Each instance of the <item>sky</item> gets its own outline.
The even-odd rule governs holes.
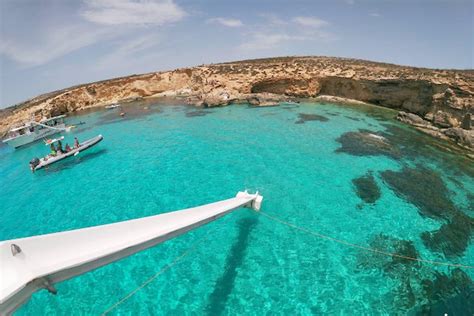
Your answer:
[[[422,67],[469,69],[474,68],[474,0],[231,0],[0,0],[0,109],[41,94],[78,84],[134,74],[173,69],[181,67],[261,57],[307,55],[347,57]]]

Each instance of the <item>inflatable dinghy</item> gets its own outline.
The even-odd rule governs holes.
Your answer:
[[[30,168],[33,172],[42,168],[49,165],[75,155],[79,154],[79,153],[92,147],[104,139],[102,135],[99,135],[95,137],[85,141],[76,148],[72,148],[69,152],[62,153],[55,156],[47,156],[43,158],[39,159],[37,158],[33,159],[30,163]]]

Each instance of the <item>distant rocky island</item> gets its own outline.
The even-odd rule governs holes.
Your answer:
[[[353,59],[324,57],[279,57],[272,58],[238,61],[129,76],[80,85],[42,95],[0,111],[0,135],[4,135],[8,129],[32,117],[47,117],[110,104],[118,102],[123,103],[145,98],[168,98],[179,99],[186,103],[204,107],[224,106],[237,103],[250,103],[257,106],[271,105],[283,101],[301,98],[319,101],[339,102],[356,104],[362,102],[399,110],[398,119],[436,137],[449,140],[469,150],[474,152],[474,70],[449,70],[418,68]]]

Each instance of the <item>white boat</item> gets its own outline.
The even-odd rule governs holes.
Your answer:
[[[105,106],[106,109],[113,109],[119,107],[120,107],[120,105],[116,103],[114,104],[113,104]]]
[[[30,162],[30,168],[32,172],[40,169],[46,166],[62,160],[71,156],[75,156],[81,152],[88,149],[103,140],[103,135],[99,135],[95,137],[80,143],[78,147],[73,148],[69,151],[53,156],[47,156],[41,159],[35,158]],[[60,140],[64,140],[64,137],[63,137],[46,142],[46,145],[50,145]]]
[[[3,140],[3,142],[15,148],[20,147],[52,135],[60,132],[68,130],[64,122],[65,115],[62,115],[44,119],[38,122],[33,120],[28,122],[21,126],[11,129],[7,134],[7,138]]]
[[[190,231],[220,218],[239,208],[244,207],[260,210],[263,198],[258,192],[254,194],[241,191],[233,198],[182,210],[115,223],[67,231],[10,240],[0,241],[0,315],[10,315],[29,299],[34,292],[44,288],[52,293],[56,294],[55,284],[127,257]]]

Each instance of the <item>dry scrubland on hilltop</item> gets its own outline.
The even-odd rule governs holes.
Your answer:
[[[125,102],[147,97],[172,97],[183,98],[187,103],[210,107],[245,102],[263,106],[292,97],[303,98],[316,98],[324,100],[338,100],[330,97],[337,97],[355,100],[400,110],[399,119],[437,137],[450,139],[467,148],[474,148],[474,132],[471,128],[474,115],[474,70],[439,70],[408,67],[350,59],[322,57],[281,57],[233,62],[130,76],[81,85],[42,95],[0,112],[0,134],[4,134],[10,127],[34,116],[51,116],[104,105],[116,102]]]

